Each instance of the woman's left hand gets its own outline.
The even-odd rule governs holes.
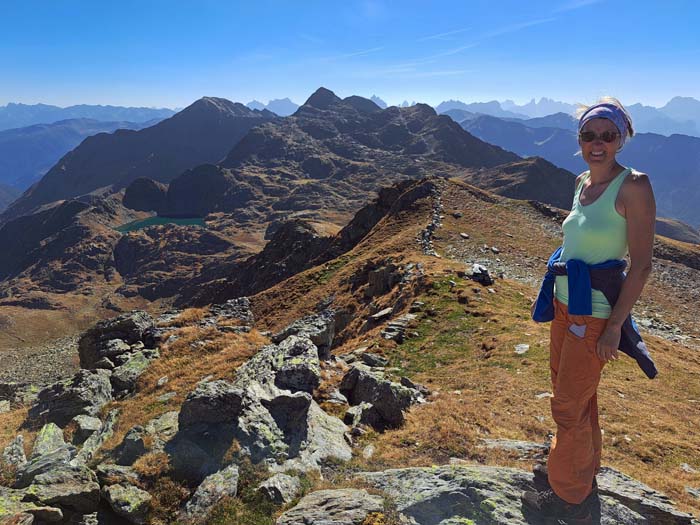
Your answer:
[[[618,359],[618,351],[621,335],[621,328],[607,325],[597,342],[596,351],[598,356],[601,361],[606,362]]]

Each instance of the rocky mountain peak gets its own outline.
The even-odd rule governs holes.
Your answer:
[[[311,106],[320,109],[328,109],[332,105],[336,104],[342,100],[333,93],[333,92],[326,88],[320,87],[310,96],[304,104],[306,106]]]
[[[200,116],[209,118],[213,114],[219,114],[236,117],[258,115],[260,111],[256,111],[247,107],[242,104],[233,102],[223,98],[206,96],[199,99],[178,113],[175,117],[179,118],[183,118],[187,116]]]

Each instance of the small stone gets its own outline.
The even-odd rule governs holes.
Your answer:
[[[545,392],[535,395],[535,398],[539,399],[543,399],[555,397],[554,396],[552,393],[548,392]]]
[[[461,232],[460,231],[460,236],[465,239],[469,239],[470,237],[467,233]]]
[[[0,414],[9,412],[11,408],[10,401],[8,400],[0,400]]]
[[[500,253],[500,251],[497,247],[493,246],[492,245],[491,250],[494,254],[496,254]]]
[[[298,477],[286,475],[282,473],[278,473],[260,484],[257,489],[259,493],[268,500],[279,505],[289,503],[298,495],[301,490],[301,483]]]
[[[156,397],[157,401],[161,403],[165,403],[176,397],[177,393],[175,392],[169,392]]]
[[[164,376],[157,380],[157,386],[160,387],[164,386],[169,380],[168,376]]]
[[[368,445],[363,449],[362,454],[363,458],[367,460],[369,460],[373,456],[375,451],[375,447],[372,445]]]
[[[696,473],[699,471],[687,463],[682,463],[680,466],[680,468],[684,471],[688,473]]]
[[[488,288],[488,292],[494,294],[496,293],[496,290],[493,288]]]
[[[525,354],[529,349],[529,344],[518,344],[516,345],[515,346],[515,353],[519,355]]]
[[[377,321],[389,316],[392,312],[394,310],[390,307],[382,310],[370,316],[371,320]]]
[[[686,487],[685,488],[686,492],[695,498],[700,500],[700,488]]]

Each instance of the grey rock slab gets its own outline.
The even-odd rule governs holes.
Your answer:
[[[539,523],[540,518],[523,511],[520,496],[524,490],[532,490],[532,474],[516,469],[480,466],[447,465],[438,467],[395,469],[380,472],[362,473],[357,476],[391,497],[400,512],[412,519],[419,525],[441,525],[468,520],[481,524],[514,525],[524,525],[530,523]],[[627,503],[627,498],[611,491],[602,492],[593,505],[594,522],[603,525],[626,525],[682,523],[692,523],[685,517],[679,517],[676,512],[650,512],[642,508],[631,508]]]
[[[251,307],[250,301],[248,297],[237,297],[239,298],[230,299],[225,302],[226,303],[210,305],[209,314],[222,318],[227,319],[235,318],[252,325],[254,321],[254,316]]]
[[[279,505],[286,504],[292,501],[301,491],[301,482],[299,478],[295,476],[291,476],[283,473],[277,473],[263,482],[257,487],[257,491],[267,500]]]
[[[146,439],[147,434],[145,430],[142,426],[135,426],[128,431],[121,443],[115,452],[116,464],[124,466],[132,465],[136,460],[147,452]]]
[[[602,467],[596,477],[599,488],[599,493],[608,495],[616,499],[629,508],[648,518],[652,523],[660,525],[683,524],[691,524],[693,517],[674,508],[673,503],[667,496],[636,480],[610,467]]]
[[[75,456],[76,450],[73,445],[65,444],[63,446],[49,453],[43,454],[29,461],[20,468],[17,472],[17,477],[15,484],[15,488],[23,488],[28,486],[32,483],[36,476],[53,470],[67,467],[69,463]]]
[[[120,465],[131,465],[140,457],[149,451],[162,451],[166,443],[175,436],[178,430],[178,419],[179,415],[178,411],[171,411],[151,420],[143,426],[136,426],[130,429],[126,434],[122,442],[115,452],[116,462]]]
[[[2,458],[5,463],[20,468],[27,462],[24,449],[24,439],[22,434],[19,434],[4,448]]]
[[[95,473],[87,467],[81,466],[62,466],[53,470],[37,475],[30,486],[26,489],[24,499],[79,512],[84,514],[96,511],[100,500],[100,488]]]
[[[89,436],[76,456],[71,460],[71,464],[76,465],[84,464],[90,461],[105,442],[113,435],[114,427],[119,414],[119,409],[113,409],[107,415],[101,429]]]
[[[76,428],[72,438],[73,445],[78,445],[82,444],[92,435],[96,432],[99,432],[102,428],[102,421],[98,418],[93,416],[83,415],[81,414],[72,419],[75,424]]]
[[[241,411],[244,392],[230,383],[222,380],[200,383],[195,390],[188,395],[181,408],[179,416],[179,426],[184,427],[197,423],[228,423],[236,421]]]
[[[34,518],[40,519],[46,522],[55,522],[59,521],[63,518],[63,514],[61,510],[57,508],[38,505],[32,502],[27,501],[23,501],[24,491],[16,490],[6,487],[0,486],[0,523],[27,524],[35,523]],[[17,521],[9,521],[12,517]]]
[[[297,505],[280,516],[276,521],[276,525],[360,525],[371,512],[383,512],[383,501],[381,497],[370,495],[365,490],[349,489],[340,489],[336,490],[323,490],[314,492],[302,498]]]
[[[319,357],[324,360],[329,357],[336,329],[336,313],[331,309],[327,309],[318,314],[307,316],[294,322],[276,334],[273,335],[271,339],[273,343],[278,344],[291,335],[296,335],[309,338],[318,349]]]
[[[152,497],[149,493],[131,485],[116,484],[103,488],[103,494],[106,500],[115,513],[130,522],[136,525],[142,525],[146,523],[151,506]]]
[[[117,484],[135,485],[139,479],[138,475],[131,467],[107,463],[100,463],[96,469],[96,474],[100,485],[105,486]]]
[[[112,399],[112,389],[110,381],[110,372],[102,369],[94,371],[81,370],[71,379],[53,384],[40,392],[34,405],[30,408],[28,416],[31,421],[53,422],[60,426],[64,426],[76,416],[82,414],[96,416],[101,408]]]
[[[189,519],[200,517],[206,515],[211,509],[216,504],[225,497],[235,497],[237,493],[239,474],[237,465],[230,465],[220,471],[210,475],[203,480],[189,501],[185,504],[184,516]]]
[[[279,349],[283,356],[282,366],[275,372],[275,383],[278,388],[291,390],[292,392],[301,391],[311,393],[320,385],[321,379],[320,365],[317,347],[309,339],[291,335],[278,345]]]
[[[66,444],[63,435],[63,430],[53,423],[48,423],[43,425],[36,437],[29,460],[30,461],[40,456],[53,452]]]

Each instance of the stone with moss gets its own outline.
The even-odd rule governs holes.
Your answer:
[[[111,380],[114,396],[122,395],[134,391],[136,387],[136,383],[138,379],[147,369],[153,359],[149,359],[144,351],[137,351],[128,354],[128,359],[121,365],[115,368],[112,373]]]
[[[58,427],[55,423],[48,423],[41,428],[36,437],[34,443],[29,459],[30,461],[40,456],[51,453],[65,445],[65,442],[62,429]]]
[[[257,491],[267,500],[275,504],[281,505],[289,503],[295,499],[301,490],[301,482],[299,478],[295,476],[291,476],[283,473],[277,473],[263,482],[257,487]]]
[[[103,488],[103,494],[106,500],[114,512],[128,521],[136,525],[142,525],[146,523],[151,506],[152,496],[147,492],[131,485],[118,484]]]
[[[2,460],[5,464],[13,466],[15,468],[21,468],[27,461],[24,449],[24,439],[22,434],[19,434],[3,449]]]
[[[56,469],[37,475],[30,486],[25,491],[25,500],[61,508],[67,508],[83,513],[90,513],[96,511],[100,500],[100,488],[95,472],[84,466],[74,466],[64,465]]]
[[[206,515],[212,507],[224,498],[236,496],[238,490],[239,470],[236,465],[230,465],[220,471],[213,474],[204,479],[197,489],[192,497],[187,503],[183,512],[183,517],[188,520]]]

